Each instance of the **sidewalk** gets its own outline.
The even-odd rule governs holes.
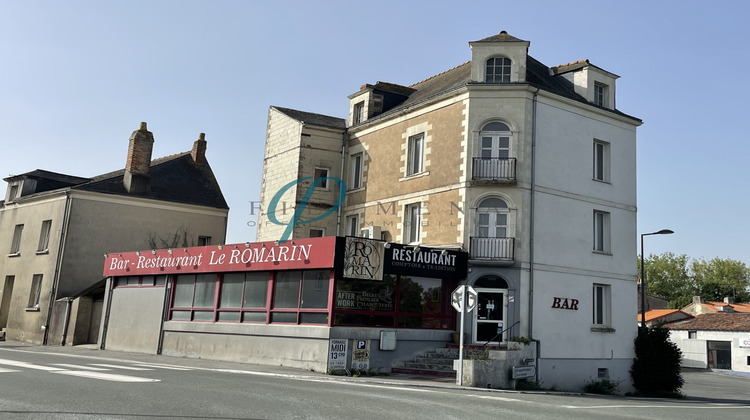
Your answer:
[[[241,374],[257,374],[304,379],[329,380],[333,381],[375,383],[404,386],[423,387],[433,387],[477,390],[479,388],[461,387],[456,384],[455,378],[434,377],[417,375],[391,373],[381,376],[364,376],[356,377],[328,375],[323,373],[291,367],[254,364],[205,359],[104,350],[99,350],[96,344],[69,346],[41,346],[9,341],[0,341],[0,349],[4,349],[30,352],[89,357],[123,362],[150,363],[218,371],[228,371]]]

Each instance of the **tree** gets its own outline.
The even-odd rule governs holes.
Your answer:
[[[694,284],[689,272],[688,265],[689,258],[686,254],[676,255],[672,253],[665,253],[660,255],[649,255],[645,260],[645,278],[646,291],[649,295],[661,298],[670,302],[670,308],[679,308],[675,305],[681,304],[685,297],[689,298],[683,306],[689,303],[695,290]],[[638,268],[640,274],[640,258],[638,261]]]
[[[679,391],[684,383],[680,370],[681,366],[682,353],[675,343],[669,341],[669,330],[662,327],[652,327],[640,332],[634,341],[635,349],[635,358],[630,371],[634,386],[642,395],[658,397],[675,397],[680,395]]]
[[[717,257],[707,261],[703,259],[692,261],[691,268],[696,289],[696,294],[709,301],[721,301],[726,297],[731,297],[738,302],[745,302],[750,301],[750,294],[747,289],[750,284],[750,269],[742,262],[730,259],[721,259]]]
[[[172,235],[162,236],[158,233],[151,231],[148,232],[147,241],[149,248],[154,249],[162,249],[194,246],[195,244],[194,235],[188,232],[188,228],[181,225]]]

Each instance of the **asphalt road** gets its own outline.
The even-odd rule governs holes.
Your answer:
[[[490,419],[504,418],[525,419],[599,419],[614,418],[662,419],[747,418],[750,411],[749,397],[738,399],[725,392],[736,401],[700,400],[655,400],[556,393],[525,393],[458,387],[449,382],[418,381],[408,377],[344,378],[291,369],[158,356],[96,351],[84,352],[61,348],[31,348],[2,345],[0,349],[0,418],[98,419],[167,418],[194,419]],[[708,389],[721,389],[725,375],[709,374],[697,377],[697,384]],[[750,381],[749,377],[732,378],[738,386]]]

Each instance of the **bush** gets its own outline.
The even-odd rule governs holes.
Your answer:
[[[644,396],[670,397],[680,395],[679,390],[684,383],[680,370],[680,365],[682,357],[682,352],[673,342],[669,341],[669,330],[663,327],[654,327],[641,330],[634,341],[635,347],[635,358],[630,372],[634,387]]]
[[[619,386],[620,382],[619,380],[602,379],[598,380],[592,380],[588,382],[584,385],[584,389],[587,393],[607,395],[612,395],[616,394]]]

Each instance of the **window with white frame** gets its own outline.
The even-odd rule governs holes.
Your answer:
[[[358,153],[351,156],[350,163],[350,180],[349,189],[356,189],[361,187],[363,153]]]
[[[38,308],[40,300],[42,285],[42,273],[33,275],[29,298],[28,303],[28,308]]]
[[[324,179],[317,184],[317,188],[320,188],[325,190],[329,190],[329,180],[327,179],[329,176],[329,169],[325,168],[315,168],[314,173],[314,182],[320,179]]]
[[[49,242],[51,227],[52,220],[44,220],[42,223],[37,251],[38,252],[43,252],[48,250]]]
[[[424,167],[423,163],[424,157],[424,132],[416,135],[409,137],[408,142],[407,171],[407,176],[417,174],[423,172]]]
[[[15,183],[17,184],[11,184],[8,196],[8,201],[11,202],[15,200],[18,197],[20,188],[19,184]]]
[[[606,142],[598,140],[594,140],[593,145],[593,179],[598,181],[609,182],[610,180],[610,144]]]
[[[611,312],[611,289],[610,285],[602,284],[594,284],[593,289],[592,322],[594,326],[603,327],[609,327],[611,324],[610,316]]]
[[[607,93],[607,85],[600,83],[594,83],[594,104],[598,106],[602,106],[602,107],[606,105]]]
[[[404,243],[417,243],[420,241],[421,225],[421,203],[415,203],[405,206],[404,229]]]
[[[211,237],[209,236],[200,236],[198,237],[197,246],[206,246],[211,245]]]
[[[511,60],[503,57],[495,57],[488,60],[486,64],[486,70],[485,81],[488,83],[506,83],[510,82],[511,66]]]
[[[359,236],[359,225],[358,216],[355,215],[346,217],[346,236]]]
[[[354,124],[358,124],[364,121],[365,120],[364,109],[364,101],[363,101],[354,105],[353,112],[353,122]]]
[[[610,213],[596,210],[593,213],[593,251],[601,253],[611,253],[610,222]]]
[[[477,236],[483,238],[504,238],[508,237],[509,210],[505,201],[499,198],[493,197],[482,200],[477,209]]]
[[[310,228],[309,232],[309,236],[310,238],[319,237],[324,237],[325,235],[325,229],[321,228]]]
[[[13,237],[10,250],[10,254],[18,254],[20,251],[20,246],[24,224],[19,224],[15,226]]]

